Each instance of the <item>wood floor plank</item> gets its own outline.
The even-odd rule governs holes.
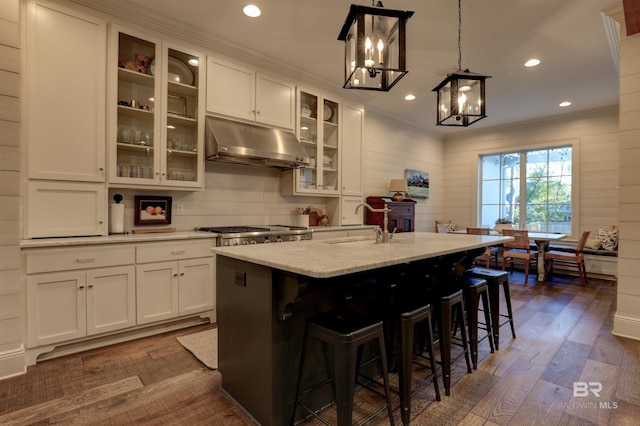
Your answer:
[[[570,399],[565,411],[571,415],[594,423],[600,425],[604,425],[608,424],[615,400],[615,394],[619,371],[618,367],[592,360],[587,360],[583,371],[578,380],[584,383],[597,383],[601,385],[601,389],[596,396],[590,389],[594,389],[594,385],[587,385],[587,396],[582,396],[573,392],[574,396]]]
[[[640,405],[640,342],[624,339],[621,344],[625,349],[620,367],[620,375],[616,392],[616,397],[632,403]]]
[[[592,345],[597,337],[605,317],[609,311],[611,300],[607,301],[596,299],[592,303],[588,309],[567,338],[573,341],[583,343],[587,345]]]
[[[54,416],[59,413],[63,413],[91,405],[103,400],[135,390],[144,388],[138,377],[131,377],[120,381],[96,387],[90,390],[70,396],[55,399],[30,407],[0,416],[0,424],[4,424],[27,425]]]
[[[176,376],[130,391],[115,398],[104,399],[93,404],[83,406],[51,417],[51,422],[72,421],[76,423],[89,424],[120,413],[134,411],[139,409],[144,413],[136,413],[135,417],[148,417],[150,413],[142,409],[145,405],[156,401],[167,395],[182,392],[189,387],[197,384],[206,383],[210,386],[212,391],[219,390],[221,381],[219,372],[202,368]]]
[[[540,377],[544,370],[544,366],[539,365],[522,361],[518,361],[511,368],[508,374],[502,377],[495,386],[490,389],[480,401],[471,411],[473,413],[479,416],[495,422],[499,424],[508,424],[532,390]]]
[[[573,383],[580,378],[589,354],[591,350],[591,346],[567,340],[556,353],[552,360],[549,362],[547,367],[541,377],[541,379],[562,387],[573,389]]]
[[[559,424],[564,412],[564,407],[571,397],[571,390],[565,388],[544,380],[539,380],[536,384],[531,393],[529,394],[512,419],[510,423],[516,425],[548,425]]]

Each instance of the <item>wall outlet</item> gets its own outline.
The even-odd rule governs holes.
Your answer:
[[[184,215],[184,204],[180,203],[177,203],[176,205],[175,214],[178,215]]]

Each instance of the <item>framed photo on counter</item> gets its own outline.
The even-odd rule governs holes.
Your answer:
[[[135,196],[134,219],[134,226],[171,224],[171,217],[172,197],[168,196]]]

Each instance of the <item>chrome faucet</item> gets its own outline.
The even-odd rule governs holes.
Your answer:
[[[382,234],[382,238],[381,243],[388,243],[390,240],[390,236],[388,230],[388,212],[392,210],[385,205],[383,209],[375,209],[366,203],[362,203],[357,205],[355,209],[355,214],[357,214],[360,207],[365,206],[369,211],[377,213],[383,212],[383,227],[381,232]],[[376,244],[380,241],[376,238]]]

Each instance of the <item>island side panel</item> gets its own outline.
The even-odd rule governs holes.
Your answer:
[[[266,267],[218,255],[217,260],[217,291],[219,354],[219,370],[222,375],[222,388],[262,425],[274,425],[273,411],[274,393],[274,373],[273,305],[272,270]]]

